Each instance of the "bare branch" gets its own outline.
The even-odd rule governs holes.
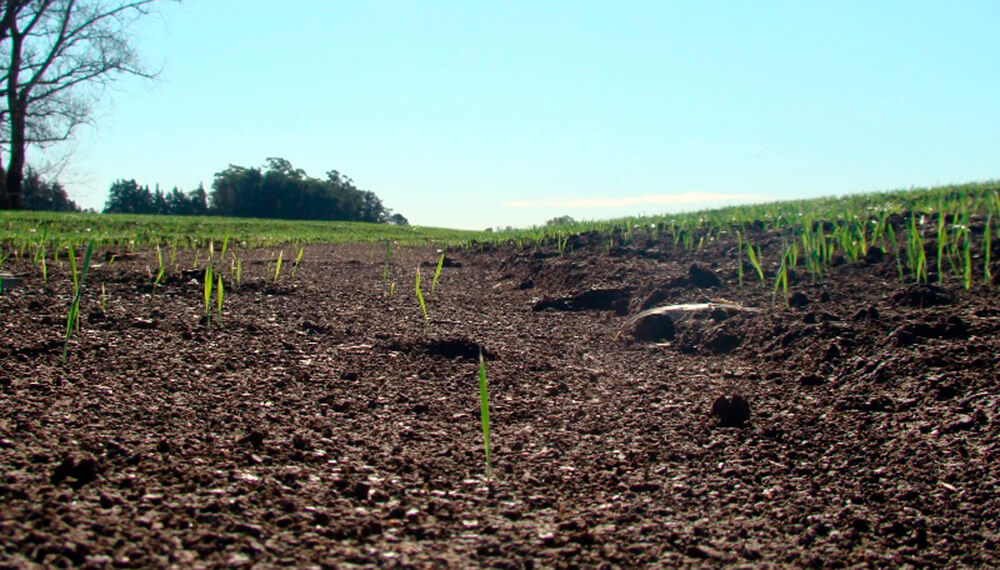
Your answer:
[[[129,41],[128,27],[139,18],[149,13],[152,5],[160,0],[0,0],[0,95],[0,145],[8,150],[8,169],[0,168],[0,175],[5,178],[6,192],[0,192],[0,207],[10,207],[24,169],[25,145],[44,145],[69,139],[78,126],[88,121],[97,95],[75,96],[83,85],[108,83],[123,75],[151,78],[155,75],[144,69]]]

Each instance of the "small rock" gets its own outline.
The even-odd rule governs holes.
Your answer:
[[[722,284],[718,276],[711,270],[703,267],[697,264],[692,264],[689,269],[690,281],[696,286],[702,288],[720,287]]]
[[[802,375],[799,380],[800,385],[805,386],[817,386],[825,383],[825,378],[818,374],[813,373]]]
[[[793,307],[799,308],[807,306],[810,302],[809,298],[799,290],[791,295],[788,299],[788,304]]]
[[[69,485],[75,489],[78,489],[96,479],[98,470],[97,460],[90,454],[85,453],[78,456],[67,456],[53,471],[50,477],[51,484],[59,484],[70,478]]]
[[[944,433],[952,433],[969,430],[976,425],[976,419],[971,415],[961,415],[954,421],[945,426]]]
[[[885,253],[882,249],[876,246],[868,248],[868,249],[864,259],[866,263],[870,264],[874,264],[879,263],[884,259]]]
[[[711,414],[719,419],[719,425],[723,427],[740,427],[746,424],[750,417],[750,408],[746,399],[738,394],[732,394],[719,396],[712,405]]]
[[[252,446],[254,448],[260,448],[263,442],[268,437],[268,432],[261,430],[253,430],[243,438],[239,440],[239,443]]]
[[[676,331],[674,323],[670,316],[663,314],[650,314],[635,321],[633,325],[633,335],[635,339],[641,342],[653,342],[672,339],[675,335]]]
[[[263,531],[261,527],[256,525],[245,523],[237,523],[230,528],[234,532],[251,536],[255,538],[259,538],[263,535]]]

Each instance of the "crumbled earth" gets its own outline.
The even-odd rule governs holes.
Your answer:
[[[100,252],[87,279],[79,330],[68,344],[68,362],[61,360],[70,287],[65,261],[49,263],[47,285],[27,260],[5,262],[22,279],[0,297],[0,568],[60,567],[501,567],[1000,567],[1000,392],[997,287],[901,283],[893,255],[837,266],[820,283],[793,274],[788,303],[772,289],[775,252],[765,246],[766,285],[749,269],[739,286],[734,243],[712,241],[692,253],[655,240],[612,245],[604,238],[573,238],[565,251],[488,247],[453,250],[433,294],[429,292],[438,254],[431,248],[398,248],[383,282],[384,245],[309,245],[293,282],[287,258],[277,283],[273,281],[275,250],[242,250],[242,284],[236,286],[227,261],[223,317],[205,323],[202,279],[192,252],[181,252],[159,287],[149,286],[158,270],[155,253]],[[484,352],[491,400],[492,473],[485,472],[478,389],[479,351]],[[708,303],[707,309],[658,317],[657,334],[636,336],[629,319],[647,308],[681,303]],[[414,297],[414,274],[420,265],[429,323]]]

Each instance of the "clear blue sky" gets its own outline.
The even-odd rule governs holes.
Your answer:
[[[230,164],[256,166],[277,155],[317,177],[334,168],[346,174],[415,224],[480,229],[490,226],[528,226],[565,213],[581,220],[657,213],[732,203],[839,194],[1000,178],[1000,50],[996,38],[1000,2],[764,2],[569,1],[435,2],[288,0],[275,10],[251,9],[245,0],[190,0],[166,5],[136,28],[136,47],[147,63],[163,70],[157,82],[123,81],[109,91],[92,128],[80,131],[62,179],[80,205],[101,209],[111,182],[119,177],[190,190]]]

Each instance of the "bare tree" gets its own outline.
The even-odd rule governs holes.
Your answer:
[[[21,185],[25,169],[27,145],[44,145],[66,140],[78,126],[87,122],[99,91],[93,87],[106,84],[124,75],[151,77],[150,73],[143,69],[129,41],[128,29],[158,0],[0,0],[4,2],[0,23],[0,152],[7,152],[6,166],[0,159],[0,208],[16,209],[21,207]]]

